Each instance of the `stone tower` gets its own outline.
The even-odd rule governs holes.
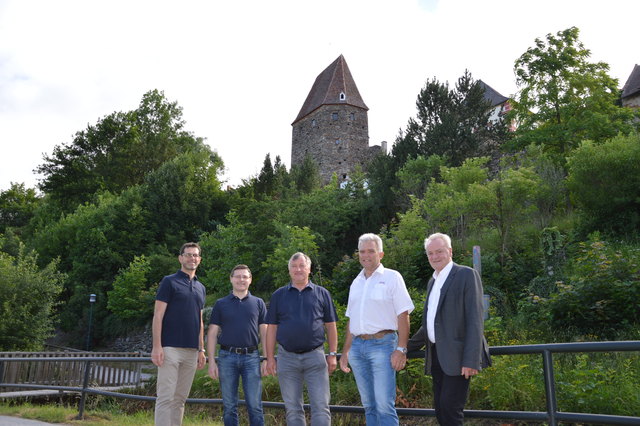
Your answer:
[[[292,147],[291,166],[301,165],[307,155],[317,163],[321,177],[326,184],[335,172],[340,183],[346,181],[358,165],[363,166],[369,155],[369,144],[367,107],[362,99],[344,58],[341,54],[337,59],[318,75],[298,115],[292,124]]]

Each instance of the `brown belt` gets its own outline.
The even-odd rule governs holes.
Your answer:
[[[378,332],[373,334],[361,334],[354,337],[359,338],[365,340],[375,339],[379,339],[388,334],[393,333],[396,331],[394,330],[382,330]]]

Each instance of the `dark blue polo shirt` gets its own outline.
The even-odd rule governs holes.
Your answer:
[[[192,281],[187,274],[180,270],[174,274],[166,276],[161,280],[156,296],[156,300],[168,303],[162,323],[161,343],[163,347],[194,348],[199,349],[200,340],[201,314],[205,301],[205,287],[195,276]]]
[[[265,303],[261,298],[248,294],[242,300],[232,293],[227,296],[217,300],[211,313],[210,324],[214,324],[221,327],[221,333],[218,338],[218,343],[222,345],[242,348],[247,347],[258,346],[260,341],[259,332],[259,324],[265,324],[266,311],[267,311]]]
[[[323,344],[325,340],[324,323],[337,322],[337,314],[329,291],[322,287],[309,282],[309,285],[300,291],[291,283],[275,291],[271,298],[266,320],[267,324],[278,324],[276,339],[288,352],[304,352],[309,351]]]

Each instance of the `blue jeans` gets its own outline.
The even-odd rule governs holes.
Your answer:
[[[311,411],[311,426],[329,426],[331,422],[331,416],[329,406],[330,397],[329,378],[326,359],[323,346],[309,352],[301,354],[286,351],[282,346],[278,344],[277,371],[278,379],[286,411],[286,426],[302,426],[306,425],[305,415],[303,407],[303,388],[306,383]]]
[[[218,357],[218,370],[223,402],[223,418],[225,426],[238,426],[238,414],[237,410],[239,377],[242,377],[242,382],[247,409],[251,426],[264,426],[264,419],[262,405],[262,387],[260,369],[260,357],[258,351],[247,354],[236,354],[220,349]]]
[[[391,364],[391,356],[397,345],[397,333],[390,333],[379,339],[366,340],[358,338],[354,338],[348,355],[349,359],[365,411],[366,423],[371,426],[399,425],[399,420],[395,409],[396,389],[396,373]]]

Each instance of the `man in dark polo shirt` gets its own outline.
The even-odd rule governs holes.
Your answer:
[[[261,341],[264,350],[267,328],[265,318],[267,309],[263,300],[250,294],[249,287],[252,281],[251,271],[247,265],[237,265],[232,270],[230,276],[233,291],[229,295],[216,301],[211,314],[207,340],[207,347],[209,354],[209,375],[212,379],[220,381],[223,403],[223,418],[225,426],[238,426],[238,390],[239,378],[242,377],[244,394],[251,426],[264,426],[264,419],[262,405],[261,363],[258,345]],[[217,364],[215,358],[217,343],[221,344]]]
[[[195,274],[201,259],[199,245],[195,243],[186,243],[181,247],[178,259],[182,268],[173,275],[165,276],[160,283],[157,293],[152,324],[153,346],[151,355],[152,361],[158,367],[157,388],[157,396],[155,410],[155,425],[168,426],[182,425],[184,406],[192,384],[196,368],[203,368],[205,363],[202,312],[205,300],[205,287],[198,280]]]
[[[337,315],[330,293],[324,288],[309,281],[311,259],[303,253],[297,252],[290,258],[288,267],[291,282],[273,293],[267,315],[267,373],[277,375],[282,395],[285,405],[287,426],[297,426],[306,424],[303,406],[303,387],[306,382],[311,410],[311,424],[314,426],[331,425],[331,418],[329,407],[329,375],[336,369],[337,333],[336,325]],[[325,329],[329,348],[329,356],[324,356]],[[278,343],[278,360],[276,366],[275,353],[276,339]]]

